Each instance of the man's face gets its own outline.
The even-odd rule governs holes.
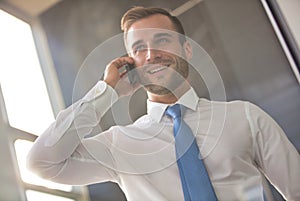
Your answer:
[[[163,15],[157,14],[140,20],[134,23],[133,24],[128,31],[126,39],[126,43],[129,54],[134,60],[136,68],[141,84],[145,86],[146,90],[152,93],[161,95],[170,93],[171,92],[181,85],[188,75],[188,64],[185,59],[189,57],[189,51],[186,46],[186,44],[180,44],[179,35],[176,31],[172,23],[168,17]]]

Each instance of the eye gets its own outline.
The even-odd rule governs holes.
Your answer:
[[[135,47],[134,47],[133,51],[135,55],[136,54],[139,52],[146,50],[146,46],[144,45],[139,45]]]
[[[168,43],[171,41],[167,38],[160,38],[156,40],[157,45],[158,44],[163,44]]]

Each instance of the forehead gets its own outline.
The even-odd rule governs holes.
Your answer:
[[[141,19],[132,24],[128,31],[126,39],[128,44],[135,41],[136,40],[145,39],[149,37],[153,37],[155,34],[163,32],[167,32],[173,35],[175,34],[176,30],[173,25],[171,20],[166,16],[161,14],[156,14],[150,16],[146,18]]]

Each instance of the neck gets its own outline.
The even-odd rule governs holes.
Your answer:
[[[184,81],[177,89],[167,94],[161,95],[155,94],[148,91],[147,90],[148,99],[153,102],[155,102],[167,104],[171,104],[176,103],[181,96],[187,92],[190,88],[190,84],[186,81]]]

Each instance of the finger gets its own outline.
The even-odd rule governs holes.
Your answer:
[[[120,78],[121,78],[127,74],[128,72],[125,70],[120,73]]]
[[[116,66],[115,67],[119,69],[123,67],[124,65],[128,63],[133,64],[134,62],[132,58],[130,57],[122,57],[118,58],[112,61],[112,65]]]

